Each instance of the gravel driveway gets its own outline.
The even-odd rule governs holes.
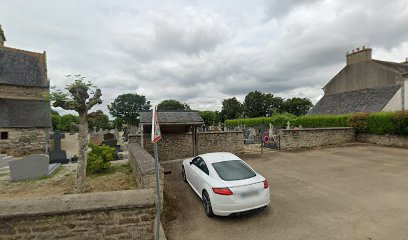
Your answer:
[[[366,240],[387,239],[408,239],[408,149],[392,148],[361,144],[351,145],[294,152],[276,152],[261,154],[249,154],[241,156],[245,161],[268,179],[271,189],[271,205],[263,212],[236,217],[223,217],[207,218],[203,210],[200,200],[189,186],[181,180],[180,162],[163,164],[166,169],[172,170],[171,174],[165,175],[165,191],[168,203],[165,219],[165,229],[168,240],[198,239],[208,239],[212,240],[225,239],[356,239]]]

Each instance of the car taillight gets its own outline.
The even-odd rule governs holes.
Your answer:
[[[267,180],[264,180],[264,189],[267,189],[269,185],[268,184]]]
[[[213,192],[220,195],[233,195],[233,192],[228,188],[213,188]]]

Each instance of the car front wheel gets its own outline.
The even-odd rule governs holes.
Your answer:
[[[213,211],[212,210],[211,201],[207,192],[205,191],[204,190],[202,200],[203,202],[204,210],[207,216],[209,217],[213,217],[214,215]]]

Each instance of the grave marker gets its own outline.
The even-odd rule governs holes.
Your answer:
[[[65,138],[65,134],[60,132],[61,131],[54,131],[54,133],[49,136],[54,140],[54,146],[53,150],[49,152],[50,162],[51,163],[58,163],[65,164],[69,162],[69,161],[67,158],[66,151],[62,150],[61,147],[61,139]]]

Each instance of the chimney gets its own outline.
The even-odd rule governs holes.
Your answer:
[[[4,33],[3,29],[2,31],[2,27],[0,24],[0,47],[4,47],[4,43],[6,40]]]
[[[348,53],[346,56],[346,60],[348,66],[349,65],[359,62],[361,62],[368,61],[372,59],[372,50],[371,48],[367,48],[364,46],[363,45],[362,49],[358,48],[355,50],[353,48],[352,53]]]
[[[408,57],[407,57],[404,62],[403,62],[400,64],[408,65]]]

